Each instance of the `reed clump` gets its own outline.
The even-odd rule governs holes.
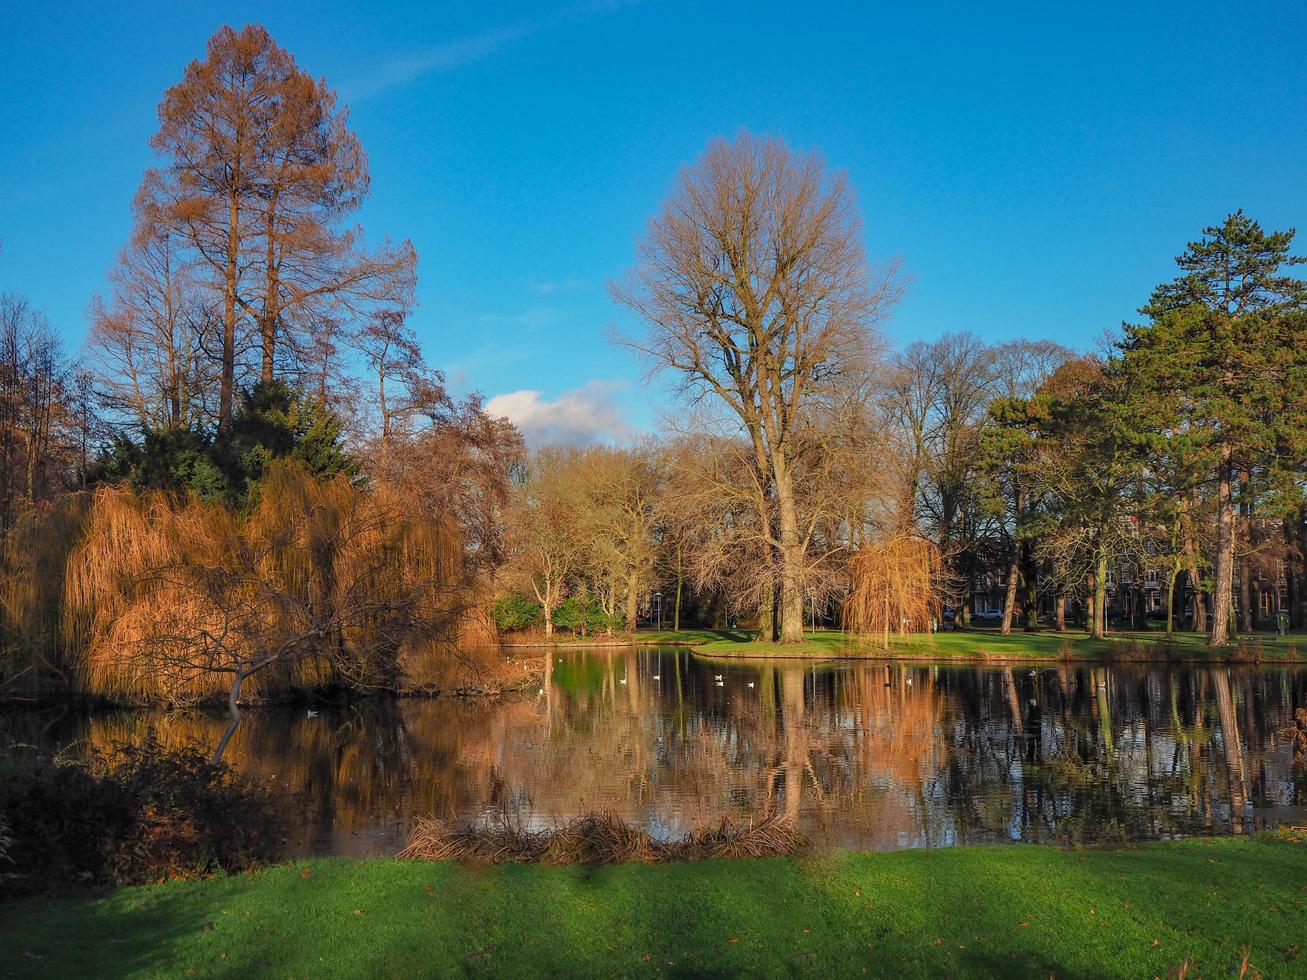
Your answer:
[[[454,825],[435,819],[417,818],[405,848],[396,856],[402,860],[455,860],[479,863],[520,862],[524,863],[575,864],[657,863],[711,859],[795,855],[807,842],[785,819],[772,814],[757,822],[739,824],[724,818],[720,823],[701,828],[679,838],[663,840],[607,811],[580,816],[547,829],[530,831],[517,820],[505,816],[487,825]]]

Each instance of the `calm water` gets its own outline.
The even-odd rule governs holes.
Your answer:
[[[1307,816],[1307,671],[1259,668],[1213,669],[1150,665],[1026,667],[708,662],[677,650],[619,649],[554,654],[549,678],[539,693],[498,704],[432,700],[371,701],[344,708],[251,711],[228,751],[228,761],[251,775],[276,780],[295,816],[294,853],[386,854],[399,849],[413,814],[483,820],[508,810],[538,824],[602,808],[663,833],[678,833],[725,816],[744,819],[774,810],[791,816],[815,843],[879,849],[1005,841],[1095,840],[1238,832]],[[165,739],[217,739],[223,717],[118,712],[88,715],[24,711],[0,715],[0,745],[16,738],[44,750],[121,742],[154,725]]]

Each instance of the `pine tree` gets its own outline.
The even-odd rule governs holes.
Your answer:
[[[1217,526],[1213,621],[1208,642],[1215,647],[1229,643],[1236,536],[1235,484],[1240,474],[1279,496],[1294,494],[1294,477],[1302,473],[1307,432],[1307,284],[1284,271],[1306,260],[1289,254],[1295,231],[1268,233],[1240,211],[1228,216],[1221,225],[1210,227],[1176,259],[1183,275],[1157,287],[1143,312],[1150,322],[1129,327],[1121,351],[1144,396],[1166,405],[1192,447],[1203,456],[1216,496]]]

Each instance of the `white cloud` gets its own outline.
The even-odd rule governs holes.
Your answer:
[[[554,400],[544,399],[537,390],[522,390],[496,395],[485,403],[487,413],[508,419],[519,428],[530,445],[580,445],[596,441],[622,441],[632,436],[634,431],[626,422],[615,395],[626,387],[624,382],[589,381],[584,387],[563,392]]]
[[[455,39],[418,51],[393,58],[377,67],[370,77],[347,87],[349,101],[359,102],[394,86],[401,85],[427,74],[446,72],[494,55],[521,39],[537,31],[541,25],[533,22],[523,22]]]
[[[591,17],[620,11],[636,5],[640,0],[582,0],[538,19],[525,20],[454,39],[389,59],[376,67],[370,76],[344,87],[344,93],[350,102],[359,102],[392,87],[404,84],[424,75],[450,71],[495,55],[526,37],[556,26]]]

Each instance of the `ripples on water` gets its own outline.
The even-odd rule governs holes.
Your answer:
[[[386,854],[399,849],[413,814],[483,820],[508,811],[539,825],[593,810],[609,810],[662,834],[677,834],[726,816],[746,820],[774,810],[792,817],[815,844],[880,849],[1007,841],[1091,841],[1244,831],[1307,815],[1307,710],[1307,670],[1170,667],[1159,665],[1015,667],[700,660],[675,649],[620,649],[556,653],[541,692],[493,704],[442,700],[370,700],[342,708],[262,710],[248,713],[226,756],[236,768],[281,786],[295,819],[293,853]],[[156,726],[165,742],[199,738],[212,745],[225,723],[221,716],[126,712],[86,714],[21,711],[0,716],[0,745],[13,738],[46,748],[112,745]]]

